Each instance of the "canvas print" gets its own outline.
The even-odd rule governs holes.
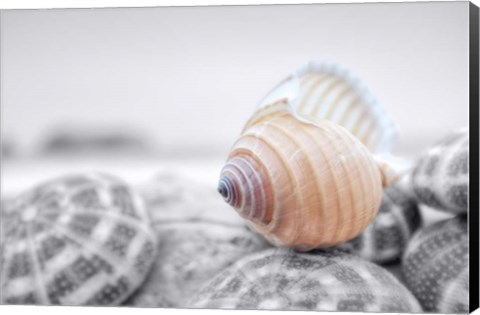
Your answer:
[[[6,305],[50,305],[370,312],[397,313],[468,313],[474,304],[469,295],[479,285],[470,282],[470,269],[478,269],[470,260],[469,232],[470,208],[470,148],[469,99],[471,30],[479,9],[467,2],[398,3],[137,8],[21,10],[1,11],[1,232],[0,303]]]

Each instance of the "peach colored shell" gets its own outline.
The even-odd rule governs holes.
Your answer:
[[[365,96],[366,91],[358,82],[335,69],[313,63],[304,67],[272,91],[261,103],[260,107],[247,123],[241,135],[236,141],[222,170],[218,188],[221,195],[252,227],[274,245],[306,250],[337,245],[352,239],[365,229],[374,218],[379,207],[384,187],[395,177],[386,163],[380,163],[372,152],[386,152],[394,133],[394,127],[378,103],[372,103],[372,98]],[[328,120],[323,117],[324,113],[329,113]],[[352,114],[363,118],[350,118]],[[331,118],[342,117],[338,122]],[[357,130],[362,131],[361,138]],[[363,128],[364,120],[368,121]]]

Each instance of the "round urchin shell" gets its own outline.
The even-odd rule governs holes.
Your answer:
[[[273,248],[245,257],[218,275],[193,299],[192,307],[205,308],[253,309],[276,310],[356,311],[371,312],[420,312],[421,308],[412,294],[390,273],[379,266],[352,255],[340,251],[300,253],[283,248]]]
[[[2,211],[2,220],[4,229],[1,250],[1,290],[0,303],[5,304],[51,304],[74,305],[117,305],[129,296],[143,281],[153,262],[156,251],[156,239],[151,227],[149,219],[140,198],[121,180],[105,174],[90,174],[86,175],[70,175],[46,182],[19,196],[10,202],[7,211]]]
[[[469,136],[468,129],[462,129],[451,134],[423,153],[417,162],[412,174],[412,182],[414,191],[420,202],[434,208],[456,214],[466,213],[468,209],[469,167]]]
[[[402,271],[406,283],[423,306],[424,310],[442,313],[461,313],[468,312],[469,300],[469,258],[467,224],[466,214],[442,221],[419,230],[410,241],[405,251],[402,264]]]
[[[358,236],[354,239],[340,246],[351,251],[368,260],[378,263],[387,263],[400,259],[406,245],[413,234],[419,227],[422,223],[420,212],[416,200],[404,186],[406,182],[402,181],[391,185],[384,189],[381,204],[378,212],[372,223]]]

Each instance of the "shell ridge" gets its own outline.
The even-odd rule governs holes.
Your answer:
[[[325,195],[325,191],[324,187],[320,183],[320,177],[315,166],[315,164],[310,157],[309,158],[307,154],[307,158],[309,162],[309,163],[314,171],[312,176],[315,176],[315,184],[319,192],[317,200],[318,200],[321,205],[318,210],[319,210],[319,218],[322,222],[326,222],[325,217],[326,213],[325,213],[324,209],[326,209],[326,205],[323,197]],[[305,133],[313,143],[317,142],[314,136],[307,130],[309,129],[302,126],[302,130],[303,129]],[[324,237],[324,230],[326,229],[319,229],[318,233],[318,237],[321,239],[325,238]],[[324,158],[325,158],[324,152],[319,148],[319,150]]]
[[[338,207],[340,216],[337,216],[335,223],[331,222],[332,226],[336,226],[337,222],[342,221],[342,202],[341,198],[336,198],[335,200]],[[323,160],[327,165],[327,169],[334,169],[334,166],[326,154],[325,151],[320,149],[320,153],[322,154]],[[328,244],[335,239],[336,234],[339,232],[335,229],[332,235],[330,231],[330,239],[325,239],[324,243]],[[339,190],[339,184],[336,176],[331,176],[337,191]],[[313,139],[315,139],[315,136],[309,128],[305,128],[304,131],[308,135]],[[321,128],[324,132],[330,132],[326,127],[322,125]],[[334,147],[335,147],[334,141],[327,141]],[[336,132],[335,134],[330,134],[330,136],[334,136],[338,137],[339,136]],[[321,233],[325,235],[326,230]],[[352,136],[352,140],[357,141]],[[315,122],[307,122],[310,124]],[[348,131],[344,129],[345,132],[348,133]],[[332,122],[326,121],[330,124]],[[338,161],[334,163],[339,163]],[[322,214],[325,215],[325,212]]]
[[[308,162],[309,167],[315,174],[315,168],[311,160],[308,156],[307,152],[304,152],[304,148],[301,142],[294,137],[290,131],[277,122],[272,122],[272,121],[268,123],[271,126],[282,132],[283,135],[285,136],[293,143],[298,147],[297,152],[302,154],[304,159]],[[296,191],[292,193],[298,197],[297,202],[299,205],[299,209],[306,208],[305,201],[301,198],[302,194]],[[299,222],[303,222],[305,218],[304,217],[303,211],[297,211],[297,217]],[[301,229],[295,229],[296,233],[293,239],[298,239],[302,233]],[[299,185],[294,185],[294,189],[297,190],[299,189]],[[296,179],[296,183],[300,183],[298,179]],[[312,174],[304,174],[308,176]],[[316,182],[317,187],[320,186]],[[294,156],[289,157],[292,159]],[[316,178],[316,173],[315,176]]]
[[[254,137],[262,141],[271,150],[276,153],[276,155],[279,160],[282,164],[282,165],[285,169],[287,165],[288,167],[287,158],[284,156],[279,154],[276,145],[270,142],[268,138],[260,134],[256,135]],[[274,222],[277,223],[278,215],[279,212],[277,207],[279,202],[275,202],[275,208],[273,212],[272,223],[272,229],[277,228],[277,224],[273,224]],[[291,182],[292,180],[292,176],[291,172],[287,171],[286,174],[290,180]],[[274,200],[276,201],[276,196],[274,196]],[[274,194],[274,189],[273,192]]]
[[[337,232],[336,236],[339,235],[345,234],[342,239],[349,238],[353,238],[348,236],[352,235],[352,234],[356,227],[354,223],[358,220],[357,215],[354,204],[355,204],[355,200],[354,195],[355,189],[349,189],[350,192],[349,195],[351,203],[350,208],[351,209],[350,213],[344,213],[343,207],[341,203],[339,203],[339,214],[343,215],[341,220],[344,220],[343,216],[349,217],[349,221],[348,224],[342,224],[340,228]],[[347,185],[351,185],[352,181],[351,170],[347,163],[343,159],[339,159],[338,162],[344,170],[347,180]],[[335,149],[338,155],[341,151],[339,148],[339,143],[336,141],[331,141],[332,145]],[[342,140],[344,145],[348,146],[345,140],[338,136],[338,139]],[[349,226],[349,230],[346,230],[345,227],[347,225]],[[343,200],[340,197],[339,200]]]
[[[374,189],[379,186],[374,185],[375,182],[377,182],[381,185],[381,171],[377,164],[371,163],[367,163],[367,167],[365,167],[369,170],[365,173],[369,175],[370,183],[369,187],[375,187]],[[364,226],[368,226],[375,218],[377,212],[378,214],[378,209],[381,204],[381,197],[378,204],[376,207],[372,207],[371,211],[373,211],[373,215],[369,217],[365,216],[367,220],[367,221]],[[383,190],[383,189],[380,188],[380,195],[382,194]]]
[[[361,196],[366,196],[368,193],[366,189],[368,186],[367,181],[368,183],[368,178],[365,177],[367,176],[359,176],[360,178],[360,182],[359,184],[361,188]],[[366,221],[368,217],[364,215],[359,217],[361,218],[355,223],[359,226],[364,226],[366,230],[367,229],[369,225]],[[364,158],[361,163],[361,168],[365,170],[365,169],[369,169],[371,165],[368,160]],[[372,211],[376,211],[378,214],[378,209],[372,209]],[[373,221],[377,214],[376,213],[372,219],[372,221]],[[358,144],[363,145],[357,141],[354,141]],[[369,179],[372,180],[372,178],[370,175]],[[367,173],[371,175],[371,174],[372,173],[368,172]],[[364,233],[364,237],[365,235],[369,233]],[[356,235],[358,236],[361,232]],[[366,151],[366,149],[364,153],[368,152]]]
[[[259,188],[261,192],[260,200],[261,204],[261,217],[263,218],[266,214],[266,209],[267,205],[266,200],[267,196],[266,195],[265,189],[262,184]],[[257,181],[257,183],[263,183],[263,182],[259,175],[250,163],[246,162],[245,161],[245,166],[246,164],[254,175]],[[243,157],[239,157],[243,160],[245,160],[245,158]],[[257,204],[255,203],[254,203],[255,205]]]
[[[271,189],[270,193],[272,198],[272,201],[274,205],[274,208],[272,212],[272,216],[269,223],[262,226],[262,230],[265,231],[270,232],[274,229],[276,228],[275,224],[272,224],[274,218],[274,214],[276,211],[277,206],[277,202],[275,202],[277,199],[275,189]],[[232,151],[232,155],[236,155],[237,152],[241,152],[252,156],[255,150],[250,149],[242,147],[241,149],[236,149]],[[267,175],[269,179],[270,184],[270,188],[273,188],[272,180],[272,175],[268,168],[264,166],[263,169]],[[246,133],[244,136],[253,138],[263,142],[263,140],[259,137],[258,136]],[[268,146],[273,150],[273,148],[267,143],[263,143]],[[257,229],[253,227],[254,230],[258,230]]]
[[[248,174],[244,172],[243,168],[240,165],[234,164],[233,159],[226,164],[231,164],[233,168],[240,172],[242,176],[245,180],[242,180],[235,172],[231,171],[229,172],[235,177],[242,186],[238,188],[242,190],[248,189],[248,191],[242,193],[242,203],[240,207],[244,213],[248,216],[253,216],[252,210],[254,210],[256,199],[254,191],[253,183],[249,179]],[[244,209],[248,206],[247,201],[248,196],[249,198],[250,205],[250,209]],[[245,184],[249,187],[245,187],[244,183]],[[243,163],[247,165],[249,163]],[[246,210],[249,213],[245,213]],[[262,191],[263,193],[263,186]]]
[[[238,200],[236,201],[241,203],[238,206],[239,209],[241,209],[241,213],[243,217],[248,217],[248,214],[244,212],[244,208],[246,203],[246,196],[245,192],[242,192],[241,195],[241,200]],[[242,183],[242,180],[236,173],[229,169],[227,169],[223,172],[230,174],[236,179],[238,183]],[[242,186],[238,188],[240,189],[245,188]],[[238,192],[236,195],[237,199],[238,197]]]
[[[334,166],[328,157],[325,153],[325,151],[320,149],[320,151],[322,155],[324,160],[328,166],[328,169],[334,169]],[[340,215],[337,219],[334,225],[333,221],[331,226],[335,225],[342,220],[342,211],[343,207],[340,205],[342,204],[341,200],[338,200],[338,208],[340,209],[339,213]],[[338,182],[336,178],[336,176],[332,175],[333,181],[337,191],[339,190]],[[329,241],[333,240],[336,236],[338,231],[338,229],[334,229],[334,233]],[[307,127],[306,132],[310,137],[315,138],[311,131],[309,131]],[[329,141],[329,144],[334,147],[338,150],[336,146],[334,141]],[[325,132],[331,132],[327,129],[328,125],[324,126],[321,127],[324,128]],[[343,128],[344,132],[348,133],[348,130],[344,129]],[[351,140],[355,139],[352,136]],[[342,163],[337,161],[336,163]]]
[[[278,145],[271,142],[269,138],[262,135],[258,135],[259,139],[262,139],[264,143],[268,145],[276,154],[282,164],[283,169],[286,170],[285,175],[286,173],[291,183],[295,182],[295,190],[299,185],[298,178],[292,172],[289,168],[288,158],[278,149]],[[284,220],[284,218],[280,218],[280,214],[282,214],[282,211],[278,211],[278,206],[283,206],[276,202],[275,203],[275,208],[273,214],[273,218],[275,218],[275,226],[278,226],[278,223]],[[295,198],[294,197],[296,206],[294,211],[299,215],[302,216],[299,210],[302,204],[299,200],[298,193]],[[296,233],[293,239],[297,238],[299,234],[299,222],[302,222],[302,218],[294,221],[296,228],[295,229]],[[275,126],[270,121],[265,124],[275,128]],[[283,130],[283,127],[280,127],[280,130]],[[289,243],[293,240],[290,238]],[[286,210],[291,211],[291,208]],[[276,128],[278,129],[278,125]]]

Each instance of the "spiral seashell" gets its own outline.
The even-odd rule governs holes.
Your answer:
[[[445,220],[419,230],[410,241],[403,256],[402,270],[406,284],[421,303],[425,311],[430,311],[438,313],[467,313],[469,309],[469,245],[467,229],[467,215],[461,215],[454,218]]]
[[[262,101],[259,109],[247,123],[240,137],[235,143],[221,172],[218,189],[223,198],[258,232],[274,245],[291,247],[301,250],[333,246],[351,240],[367,227],[375,216],[380,204],[383,187],[394,180],[396,176],[384,161],[373,156],[372,152],[385,152],[393,137],[394,127],[380,106],[352,76],[338,69],[312,63],[302,68],[273,91]]]
[[[469,167],[469,136],[468,129],[465,128],[451,134],[429,149],[420,157],[413,171],[412,178],[414,190],[420,202],[434,208],[455,214],[466,213],[468,209]]]
[[[5,238],[2,242],[1,251],[1,268],[0,272],[1,286],[0,304],[51,304],[74,305],[118,305],[124,300],[142,283],[154,260],[156,247],[156,239],[153,233],[148,216],[141,200],[127,185],[115,177],[103,174],[65,176],[41,184],[11,201],[6,210],[2,208],[2,218]]]
[[[176,175],[161,174],[154,182],[148,184],[143,190],[148,197],[147,199],[156,234],[159,241],[157,250],[159,255],[143,286],[124,304],[131,306],[144,307],[189,307],[188,300],[215,275],[245,255],[266,248],[267,244],[263,239],[248,229],[243,220],[229,210],[227,205],[219,199],[214,186],[212,187],[195,183],[185,177]]]
[[[409,240],[415,231],[420,227],[422,220],[416,200],[408,191],[408,187],[404,187],[407,179],[405,175],[400,181],[385,188],[379,210],[377,215],[371,224],[358,236],[352,240],[339,246],[349,249],[363,258],[378,263],[388,263],[396,260],[400,258]]]
[[[192,307],[203,308],[250,309],[269,310],[302,310],[335,311],[387,312],[418,312],[422,309],[411,293],[392,275],[381,267],[352,255],[348,255],[339,251],[325,252],[299,253],[283,248],[273,248],[247,256],[237,262],[217,275],[209,284],[202,289],[192,302]]]

